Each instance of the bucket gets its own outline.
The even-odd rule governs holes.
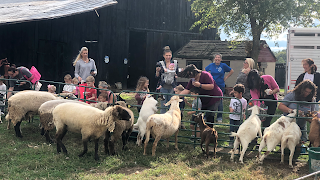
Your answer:
[[[315,172],[320,170],[320,147],[312,147],[308,148],[309,159],[308,161],[309,167],[309,171],[310,173]]]

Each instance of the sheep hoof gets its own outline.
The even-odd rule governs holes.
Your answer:
[[[289,165],[289,167],[293,169],[294,168],[293,165]]]
[[[128,147],[127,146],[123,146],[122,150],[125,151],[129,150],[128,149]]]
[[[280,162],[280,164],[284,164],[284,162]]]

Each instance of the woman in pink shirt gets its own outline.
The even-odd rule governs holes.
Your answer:
[[[254,69],[249,72],[247,79],[248,88],[250,89],[250,92],[252,99],[263,99],[278,100],[277,96],[277,92],[279,92],[279,87],[277,83],[273,77],[269,75],[264,75],[260,76],[258,71]],[[268,107],[267,112],[268,115],[274,115],[277,107],[277,102],[275,101],[265,101],[261,103],[265,104]],[[267,118],[263,121],[262,119],[262,127],[266,127],[270,126],[270,123],[272,119],[272,117],[265,117]],[[253,103],[259,106],[260,106],[260,101],[256,101]]]

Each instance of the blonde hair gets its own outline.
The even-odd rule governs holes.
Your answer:
[[[69,80],[72,80],[72,78],[70,74],[67,74],[63,77]]]
[[[246,58],[248,64],[250,69],[252,69],[250,70],[254,69],[254,63],[255,63],[253,59],[251,58]],[[242,69],[242,73],[243,72],[247,69]]]
[[[54,91],[55,93],[56,89],[56,86],[48,84],[50,85],[46,86],[48,87],[48,91],[50,89]]]
[[[79,82],[77,78],[75,76],[72,80],[72,83],[75,84],[75,81],[77,85]]]
[[[179,85],[175,87],[177,90],[182,91],[185,89],[180,83]]]
[[[89,76],[86,78],[86,82],[95,82],[95,78],[93,76]]]
[[[140,77],[137,83],[136,91],[140,91],[144,89],[143,88],[146,82],[150,80],[146,77],[142,76],[143,77]],[[150,92],[149,89],[150,88],[147,88],[147,92]]]
[[[80,51],[79,52],[79,53],[73,63],[73,66],[75,66],[78,60],[79,60],[83,57],[81,57],[81,53],[84,51],[88,51],[88,48],[86,47],[82,47]]]
[[[103,81],[99,81],[99,85],[97,86],[102,86],[104,88],[105,86],[108,90],[110,87],[110,85],[106,83],[108,82]]]

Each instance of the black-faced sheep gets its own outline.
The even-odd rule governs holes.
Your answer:
[[[99,159],[98,152],[98,142],[100,137],[108,130],[112,133],[115,128],[115,122],[122,120],[130,121],[131,117],[128,111],[124,108],[118,105],[117,106],[109,107],[103,111],[93,107],[80,104],[70,103],[64,103],[57,106],[52,112],[53,116],[53,120],[57,130],[56,134],[57,148],[57,152],[60,153],[62,148],[63,152],[67,155],[67,151],[62,141],[67,131],[77,132],[82,134],[82,139],[84,148],[82,153],[78,155],[81,157],[88,151],[87,146],[89,138],[94,139],[95,145],[95,155],[94,159],[97,160]]]
[[[184,101],[178,97],[180,96],[172,96],[170,100],[164,105],[168,106],[171,105],[169,111],[168,111],[164,114],[154,114],[150,116],[149,117],[147,121],[146,128],[146,138],[144,147],[144,151],[143,155],[146,155],[146,150],[150,137],[150,133],[155,138],[152,149],[152,156],[155,156],[155,153],[158,141],[162,138],[167,139],[167,147],[169,147],[169,139],[174,133],[175,135],[175,147],[178,151],[177,140],[178,142],[177,138],[181,121],[181,114],[179,106],[179,102],[180,102]]]
[[[131,117],[130,121],[121,121],[123,120],[117,121],[115,123],[115,128],[111,137],[110,136],[110,131],[107,130],[105,136],[104,142],[105,148],[105,153],[113,155],[115,154],[115,149],[114,144],[121,136],[123,145],[122,150],[126,150],[126,145],[128,141],[130,135],[133,129],[134,117],[134,116],[133,112],[129,109],[127,108],[127,104],[123,101],[118,101],[114,104],[117,105],[119,105],[123,107],[126,111],[128,111]],[[93,106],[101,110],[105,110],[107,106],[108,107],[113,105],[105,102],[101,102],[96,104]]]
[[[55,126],[54,127],[52,112],[57,105],[64,103],[68,103],[68,102],[84,104],[89,106],[89,104],[82,102],[73,100],[63,99],[56,99],[58,100],[54,100],[48,101],[42,104],[38,110],[40,119],[41,127],[41,135],[43,135],[46,137],[46,141],[50,143],[54,142],[53,141],[50,136],[49,131],[53,129]]]
[[[199,124],[200,130],[200,134],[201,140],[200,145],[203,152],[204,154],[205,152],[207,159],[209,156],[209,144],[212,143],[214,144],[214,159],[216,156],[216,152],[218,135],[217,131],[213,128],[212,128],[205,124],[202,113],[201,113],[197,115],[193,115],[194,118],[193,119],[195,122]],[[206,151],[204,151],[202,144],[205,143],[206,149]]]
[[[10,121],[13,123],[17,138],[18,137],[23,137],[21,134],[20,125],[23,117],[24,118],[27,114],[28,113],[37,114],[39,108],[44,102],[52,100],[54,100],[57,98],[51,93],[42,91],[38,91],[26,90],[27,91],[22,91],[17,93],[9,98],[8,101],[8,113],[6,117],[8,121],[8,129]]]

